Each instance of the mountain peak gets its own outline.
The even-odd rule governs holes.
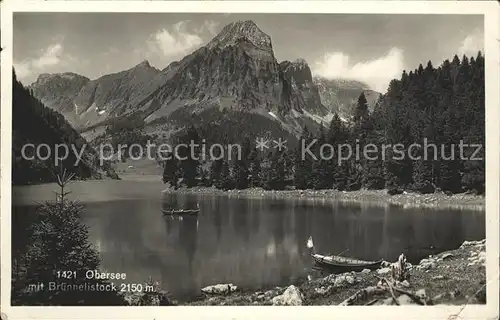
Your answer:
[[[227,25],[232,25],[245,28],[258,28],[254,21],[250,20],[237,20],[239,21],[235,21]]]
[[[54,74],[44,73],[40,73],[36,81],[34,82],[41,83],[42,83],[50,79],[54,76]]]
[[[143,60],[143,61],[139,63],[136,67],[145,67],[150,68],[151,66],[148,60]]]
[[[73,72],[65,72],[63,73],[52,73],[54,74],[46,73],[41,73],[33,84],[42,85],[54,79],[58,79],[75,80],[75,79],[80,80],[86,81],[90,80],[87,77],[77,74]]]
[[[266,50],[272,50],[271,37],[265,33],[251,20],[241,20],[227,24],[217,36],[213,38],[207,46],[209,48],[220,47],[224,47],[238,43],[241,40],[246,40],[253,44],[255,47]]]

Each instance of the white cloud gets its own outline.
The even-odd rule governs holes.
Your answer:
[[[459,55],[476,56],[478,52],[479,51],[485,52],[484,51],[484,36],[483,32],[477,31],[475,31],[475,32],[469,35],[463,40],[459,49]]]
[[[202,44],[203,42],[202,38],[196,33],[187,31],[186,25],[188,21],[180,21],[172,26],[171,31],[164,29],[159,30],[149,38],[148,45],[151,51],[160,53],[167,57],[176,56],[187,53]]]
[[[63,52],[63,48],[61,44],[57,42],[57,44],[52,45],[45,49],[42,55],[36,59],[35,58],[32,62],[33,67],[37,69],[41,69],[43,70],[44,68],[59,64],[61,60],[61,56]]]
[[[352,65],[349,60],[349,56],[341,52],[328,53],[320,60],[313,64],[313,74],[327,78],[339,78],[356,80],[364,82],[372,89],[384,93],[387,89],[389,83],[392,79],[400,77],[404,67],[404,62],[403,51],[397,48],[392,48],[386,55],[379,58],[374,59],[357,63]]]
[[[24,79],[31,76],[32,75],[32,71],[30,68],[29,64],[23,63],[17,63],[15,62],[13,63],[17,79],[22,81]]]
[[[218,22],[211,20],[205,20],[203,24],[199,28],[195,29],[196,33],[203,33],[208,32],[210,35],[215,36],[217,33],[217,27],[219,26],[219,22]]]
[[[62,65],[66,65],[76,60],[74,57],[64,53],[64,49],[61,43],[50,44],[47,48],[41,50],[38,56],[26,59],[20,62],[14,61],[14,68],[15,68],[17,77],[21,80],[31,78],[41,73],[50,72],[52,68]]]
[[[110,56],[114,56],[120,54],[120,53],[119,49],[113,46],[112,46],[102,53],[102,55],[107,57]]]

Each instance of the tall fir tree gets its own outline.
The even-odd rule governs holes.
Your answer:
[[[313,137],[305,125],[303,129],[302,135],[299,140],[299,146],[296,151],[295,156],[294,184],[297,189],[305,189],[312,188],[313,184],[312,175],[313,159],[310,155],[305,152],[307,148],[313,141]]]
[[[249,157],[252,150],[251,145],[250,139],[248,137],[244,137],[241,149],[241,153],[238,155],[234,155],[238,158],[235,159],[235,169],[234,167],[235,175],[235,187],[238,189],[244,189],[248,188],[249,184],[249,169],[250,165],[249,161]]]
[[[347,155],[347,151],[344,145],[348,144],[349,136],[348,131],[346,127],[343,123],[338,114],[335,114],[331,121],[327,135],[327,140],[334,148],[334,153],[333,157],[329,162],[331,178],[332,188],[342,191],[346,189],[347,185],[348,165],[347,161],[343,160]]]
[[[261,187],[262,185],[261,172],[261,158],[256,148],[252,148],[248,158],[249,166],[249,176],[250,174],[249,183],[250,187]]]
[[[286,185],[286,171],[285,167],[286,157],[285,152],[277,150],[275,152],[269,155],[269,164],[265,170],[265,179],[264,188],[270,190],[281,190],[285,189]]]
[[[317,143],[315,144],[314,153],[317,159],[313,161],[312,168],[312,187],[315,189],[330,189],[333,185],[333,181],[332,172],[330,169],[330,157],[334,157],[334,152],[331,148],[327,147],[327,137],[322,126],[318,133]]]
[[[179,167],[178,160],[173,153],[169,153],[164,155],[165,160],[166,159],[163,163],[164,168],[163,175],[163,183],[170,183],[170,185],[176,188],[177,186],[179,175]]]

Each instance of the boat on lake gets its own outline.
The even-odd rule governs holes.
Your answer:
[[[162,209],[163,214],[166,215],[198,215],[200,211],[200,209],[186,209],[170,210]]]
[[[310,236],[307,243],[307,247],[311,250],[311,256],[318,267],[325,269],[329,269],[333,271],[346,272],[354,271],[357,272],[361,271],[364,269],[374,270],[379,268],[383,260],[373,261],[362,260],[354,258],[339,256],[341,255],[326,255],[318,254],[314,252],[314,246],[312,238]]]
[[[198,215],[200,211],[199,205],[198,204],[196,209],[162,209],[163,215]]]

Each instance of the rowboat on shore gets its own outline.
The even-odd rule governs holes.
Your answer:
[[[345,272],[354,271],[358,272],[364,269],[374,270],[379,268],[383,260],[375,261],[367,261],[358,259],[339,256],[336,255],[326,256],[318,254],[313,254],[312,257],[318,266],[325,268],[329,268],[334,269]]]
[[[314,252],[314,246],[312,238],[310,236],[307,243],[307,247],[311,250],[311,256],[316,264],[321,268],[330,269],[333,271],[346,272],[354,271],[357,272],[361,271],[364,269],[374,270],[379,268],[383,260],[373,261],[360,260],[360,259],[345,257],[338,255],[324,255],[318,254]]]

